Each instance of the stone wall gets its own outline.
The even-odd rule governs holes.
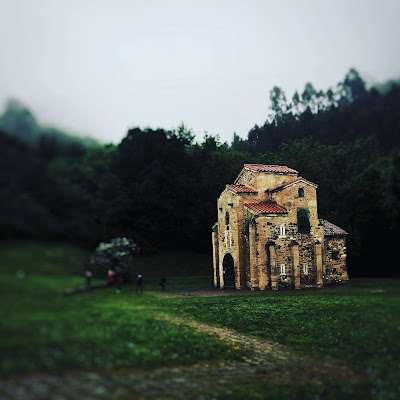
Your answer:
[[[342,236],[326,236],[324,242],[324,263],[325,275],[324,279],[326,284],[340,283],[344,283],[348,282],[348,277],[346,263],[346,240],[344,235]]]
[[[259,216],[255,218],[256,224],[254,231],[254,244],[256,247],[255,257],[249,261],[249,270],[254,272],[249,286],[252,290],[259,289],[263,290],[267,288],[275,289],[292,288],[302,288],[311,286],[322,285],[322,259],[320,267],[320,280],[318,283],[316,248],[319,244],[311,235],[305,234],[300,234],[296,232],[297,222],[290,222],[290,215],[276,215],[272,216]],[[284,236],[280,236],[281,224],[286,227]],[[298,283],[296,285],[295,275],[297,274]],[[268,252],[273,253],[274,257],[268,254]],[[268,250],[268,246],[274,248]],[[248,243],[252,243],[251,238]]]

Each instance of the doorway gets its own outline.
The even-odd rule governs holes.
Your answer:
[[[223,262],[223,268],[224,288],[227,289],[235,289],[235,282],[234,265],[234,261],[231,254],[227,253],[224,257]]]

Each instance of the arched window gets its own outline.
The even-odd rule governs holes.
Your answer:
[[[285,225],[283,224],[281,225],[280,226],[280,237],[284,237],[286,236],[285,233]]]
[[[298,197],[303,198],[304,196],[304,190],[303,188],[299,188],[298,191]]]
[[[301,233],[310,233],[309,213],[308,209],[301,208],[297,210],[297,214],[298,232]]]

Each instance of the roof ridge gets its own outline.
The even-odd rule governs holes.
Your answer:
[[[282,189],[290,185],[299,181],[304,181],[309,184],[317,188],[318,186],[318,185],[300,176],[293,180],[289,182],[283,183],[282,185],[275,187],[277,188],[271,189],[271,192],[281,189]]]
[[[243,184],[226,184],[226,188],[236,193],[258,193],[258,191],[251,187]]]
[[[334,224],[333,223],[321,218],[319,218],[319,222],[322,224],[324,231],[324,235],[329,236],[347,235],[348,233],[344,230],[338,226]]]
[[[246,163],[248,164],[244,164],[244,168],[248,168],[254,171],[263,172],[271,172],[289,174],[298,174],[298,171],[295,170],[286,166],[279,165],[273,164],[262,164]]]
[[[271,201],[260,201],[262,202],[250,203],[246,203],[243,205],[249,208],[253,211],[260,213],[273,214],[286,214],[288,211],[282,206],[278,205],[278,204]]]

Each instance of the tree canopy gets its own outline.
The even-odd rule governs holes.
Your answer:
[[[340,83],[324,92],[307,83],[304,89],[295,92],[289,103],[281,88],[275,87],[270,91],[271,108],[264,124],[251,128],[246,139],[233,133],[232,143],[222,143],[217,135],[205,134],[202,141],[196,142],[192,131],[183,124],[173,130],[132,128],[118,146],[110,145],[88,146],[76,141],[63,140],[52,130],[39,127],[32,113],[20,104],[10,102],[0,120],[0,235],[1,239],[26,237],[39,239],[75,241],[92,248],[99,242],[106,242],[115,237],[129,237],[139,244],[144,253],[158,248],[185,247],[207,252],[211,251],[210,229],[217,218],[216,199],[228,183],[232,183],[245,163],[282,164],[296,169],[305,177],[319,184],[318,193],[319,216],[339,225],[348,232],[349,269],[355,274],[372,273],[372,266],[379,264],[384,275],[397,273],[390,266],[391,250],[400,238],[400,113],[400,86],[394,84],[384,92],[366,86],[358,72],[352,69]]]

